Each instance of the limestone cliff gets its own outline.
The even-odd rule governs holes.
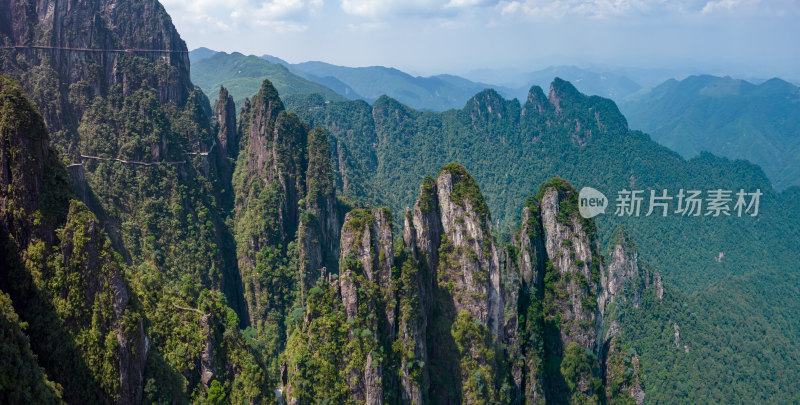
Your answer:
[[[341,236],[340,285],[342,301],[348,321],[352,325],[349,332],[351,340],[362,342],[351,353],[347,353],[345,363],[349,373],[347,378],[353,400],[371,405],[383,403],[383,356],[382,343],[393,340],[395,317],[394,292],[392,278],[393,252],[391,217],[388,209],[358,209],[351,212],[346,216]]]

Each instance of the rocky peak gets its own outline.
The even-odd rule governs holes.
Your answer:
[[[493,89],[487,89],[474,96],[468,101],[464,110],[470,115],[473,125],[477,125],[502,119],[504,118],[515,117],[508,109],[510,101],[506,101],[499,93]]]
[[[219,125],[217,138],[218,138],[223,156],[235,159],[238,152],[238,144],[236,118],[236,112],[233,97],[229,95],[227,89],[220,87],[219,96],[213,108],[213,113]]]
[[[439,284],[452,291],[456,312],[466,310],[476,319],[488,326],[494,336],[500,336],[503,323],[503,309],[498,252],[492,234],[492,225],[487,205],[474,178],[459,164],[449,164],[442,169],[437,179],[438,200],[441,217],[442,231],[444,236],[442,252],[446,253],[448,257],[441,257],[437,274]]]
[[[548,99],[548,98],[544,93],[541,87],[537,86],[532,86],[529,91],[526,106],[524,113],[526,113],[530,110],[535,111],[539,115],[543,115],[547,111],[551,110],[553,106]]]
[[[562,110],[562,102],[569,102],[582,95],[571,83],[560,78],[556,77],[551,83],[548,98],[549,103],[554,107],[557,113]]]
[[[556,305],[561,315],[562,337],[565,346],[570,342],[577,342],[583,349],[599,353],[597,334],[601,320],[597,305],[597,299],[600,289],[601,259],[597,251],[595,236],[596,229],[593,221],[581,218],[577,210],[577,191],[566,181],[556,178],[545,184],[540,192],[541,198],[541,217],[546,253],[558,275],[559,282],[566,294]]]

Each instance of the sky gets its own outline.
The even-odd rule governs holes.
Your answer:
[[[206,47],[220,51],[276,56],[293,63],[316,60],[347,66],[392,66],[417,74],[453,73],[463,74],[481,69],[498,69],[531,71],[554,65],[570,64],[585,67],[626,67],[694,70],[698,72],[756,78],[780,77],[798,82],[800,74],[800,1],[790,0],[392,0],[161,0],[189,48]]]

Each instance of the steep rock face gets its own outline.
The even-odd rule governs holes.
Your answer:
[[[515,390],[513,398],[531,404],[539,404],[545,401],[543,364],[544,359],[542,302],[544,298],[543,280],[545,269],[546,255],[538,201],[530,197],[523,208],[521,227],[512,236],[511,246],[506,247],[507,254],[503,281],[506,294],[506,308],[505,341],[511,366],[511,374]]]
[[[405,403],[414,404],[420,404],[427,403],[430,383],[428,355],[428,323],[432,318],[432,283],[430,267],[426,260],[426,256],[420,257],[417,239],[417,232],[413,223],[414,217],[408,208],[404,216],[403,240],[406,256],[401,261],[401,271],[399,287],[401,294],[398,301],[398,315],[399,319],[398,334],[402,349],[401,358],[401,397]],[[414,216],[421,218],[422,211],[415,207]]]
[[[44,191],[45,167],[50,153],[45,126],[26,96],[14,81],[4,76],[0,76],[0,116],[2,120],[0,126],[0,197],[0,224],[5,232],[10,232],[18,244],[25,245],[31,238],[34,226],[28,217],[39,209],[40,194]]]
[[[321,130],[309,130],[294,114],[286,113],[275,88],[266,80],[260,92],[245,104],[240,122],[240,150],[234,175],[236,239],[240,269],[245,286],[251,323],[266,319],[268,313],[279,308],[288,309],[292,297],[275,297],[283,303],[258,298],[270,293],[267,287],[279,277],[282,283],[296,283],[294,271],[299,271],[299,291],[302,297],[313,286],[322,267],[329,266],[335,268],[338,260],[341,204],[337,200],[332,178],[327,135]]]
[[[381,339],[393,341],[394,321],[394,298],[391,270],[393,264],[391,216],[387,209],[357,210],[351,212],[346,216],[341,237],[341,257],[340,284],[342,301],[348,320],[352,319],[354,327],[350,332],[351,340],[357,340],[356,331],[360,330],[362,344],[355,353],[348,355],[345,361],[349,370],[347,378],[353,400],[370,404],[383,404],[383,388],[382,383],[383,365],[380,356]],[[357,357],[366,355],[365,360]]]
[[[245,294],[251,323],[265,320],[270,311],[285,311],[281,303],[260,298],[275,277],[290,278],[289,270],[280,270],[281,266],[290,266],[289,244],[295,237],[299,219],[298,202],[305,192],[306,143],[307,128],[293,116],[283,112],[283,106],[273,86],[266,80],[260,92],[254,96],[241,118],[240,151],[234,175],[235,205],[234,215],[239,267],[245,287]],[[266,257],[269,253],[283,260],[267,262]],[[256,270],[261,262],[265,267],[260,271]]]
[[[217,137],[219,141],[220,148],[224,156],[235,159],[238,154],[239,146],[236,121],[236,112],[233,97],[229,95],[227,89],[220,87],[219,95],[213,109],[213,113],[219,125]]]
[[[603,269],[602,258],[598,253],[595,238],[596,229],[592,220],[580,218],[577,209],[577,192],[564,180],[555,178],[543,185],[536,196],[529,197],[522,212],[522,224],[512,238],[503,274],[504,286],[517,294],[507,293],[508,299],[518,299],[518,322],[507,318],[505,333],[507,353],[510,359],[512,380],[519,396],[527,403],[597,402],[602,388],[602,314],[598,308],[598,298],[602,293],[600,275]],[[513,310],[506,309],[506,314],[514,314]]]
[[[492,234],[492,226],[487,207],[474,180],[461,165],[448,165],[443,168],[437,180],[438,197],[443,234],[446,238],[440,250],[447,253],[449,257],[441,257],[437,273],[439,285],[453,291],[454,307],[457,312],[466,311],[489,328],[493,336],[499,337],[503,323],[503,306],[500,279],[499,257]]]
[[[444,167],[436,180],[425,178],[412,216],[406,222],[404,237],[409,252],[418,266],[416,277],[418,281],[412,290],[419,301],[418,309],[425,320],[417,323],[404,323],[406,336],[427,332],[427,341],[409,345],[407,356],[416,359],[421,347],[427,348],[427,356],[423,355],[420,361],[429,369],[414,373],[407,364],[403,378],[405,392],[415,399],[429,397],[431,401],[443,403],[452,402],[475,403],[486,399],[497,400],[499,394],[494,383],[500,379],[497,368],[496,345],[501,341],[504,322],[504,297],[500,280],[499,256],[491,231],[491,222],[486,204],[474,179],[463,166],[454,163]],[[429,393],[425,393],[424,388],[429,384]]]
[[[328,139],[324,131],[320,129],[313,129],[308,136],[308,166],[306,172],[305,212],[301,215],[299,236],[300,274],[301,290],[304,294],[315,282],[319,273],[319,269],[325,266],[335,268],[340,249],[339,243],[342,219],[340,205],[337,199],[332,177],[332,172]]]
[[[636,246],[627,232],[624,228],[618,228],[612,236],[609,245],[609,259],[607,269],[601,276],[601,282],[603,286],[603,293],[599,302],[601,311],[608,318],[613,318],[613,310],[609,308],[611,304],[620,300],[627,301],[635,308],[639,308],[644,290],[652,286],[656,289],[656,295],[659,299],[663,298],[663,288],[660,274],[652,270],[646,265],[640,263]]]
[[[188,273],[208,287],[225,291],[231,306],[240,311],[244,305],[237,296],[241,286],[234,256],[217,247],[233,245],[222,216],[219,192],[230,173],[209,155],[217,142],[211,122],[207,99],[190,83],[188,52],[164,8],[155,0],[52,1],[46,0],[32,2],[9,0],[0,3],[0,15],[9,22],[0,28],[0,70],[17,79],[37,104],[49,129],[52,147],[70,162],[70,170],[82,200],[101,221],[112,242],[127,264],[138,265],[148,261],[175,280]]]
[[[128,287],[123,279],[123,269],[114,253],[110,243],[96,219],[82,203],[72,202],[62,236],[60,248],[64,273],[49,282],[63,286],[61,290],[52,291],[54,301],[60,297],[78,297],[74,294],[83,294],[82,304],[64,311],[62,315],[66,323],[79,330],[87,328],[99,319],[104,323],[99,332],[116,338],[118,346],[114,352],[105,355],[115,360],[119,376],[116,402],[123,404],[137,404],[142,402],[142,386],[147,350],[143,319],[131,308]],[[87,332],[76,331],[79,336]],[[83,349],[89,352],[90,346]],[[108,343],[99,341],[95,344]]]
[[[186,47],[161,4],[157,0],[135,1],[110,0],[66,2],[50,0],[31,2],[11,0],[1,3],[3,16],[8,19],[0,33],[1,45],[18,48],[0,50],[2,70],[21,80],[25,89],[30,92],[40,80],[47,80],[49,89],[41,88],[31,94],[40,107],[46,123],[56,137],[67,136],[77,128],[81,112],[81,107],[72,106],[69,98],[74,92],[73,84],[79,84],[91,97],[107,94],[110,85],[120,84],[124,87],[126,96],[142,86],[125,66],[133,58],[142,58],[154,63],[162,73],[154,80],[161,102],[181,105],[187,98],[190,90],[188,53]],[[57,144],[67,146],[63,139],[56,139]]]
[[[560,316],[562,328],[562,340],[566,346],[571,342],[577,342],[581,348],[599,354],[597,329],[600,324],[600,313],[597,308],[597,296],[600,291],[601,263],[594,238],[595,229],[586,229],[586,225],[575,212],[568,212],[561,204],[576,196],[575,190],[570,189],[566,191],[553,187],[547,187],[541,201],[541,213],[545,247],[549,258],[558,274],[559,280],[563,282],[564,292],[554,303]]]
[[[602,320],[597,304],[598,295],[600,291],[601,258],[597,250],[594,225],[592,221],[582,219],[577,212],[577,193],[567,182],[557,179],[543,186],[540,207],[545,249],[553,269],[545,269],[545,321],[552,320],[560,331],[560,342],[547,350],[559,353],[559,345],[563,346],[561,373],[571,375],[565,378],[572,400],[582,397],[597,398],[597,381],[601,371],[599,366]],[[589,357],[585,352],[594,354]]]

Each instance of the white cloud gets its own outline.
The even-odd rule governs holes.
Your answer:
[[[486,6],[495,4],[498,0],[341,0],[342,11],[352,15],[374,19],[384,19],[394,17],[405,17],[409,16],[426,17],[456,16],[460,10]]]
[[[523,16],[536,19],[560,19],[570,16],[580,16],[592,18],[608,18],[620,16],[643,15],[648,15],[656,17],[666,17],[672,15],[706,15],[720,12],[757,14],[768,15],[784,15],[788,13],[796,13],[800,7],[791,0],[778,0],[767,2],[759,0],[608,0],[503,0],[497,6],[498,11],[504,16]]]
[[[309,16],[322,8],[324,0],[270,0],[266,1],[252,0],[160,0],[179,25],[202,32],[213,30],[220,31],[229,31],[236,27],[253,25],[271,28],[279,32],[292,31],[304,31],[307,27],[303,23]]]

